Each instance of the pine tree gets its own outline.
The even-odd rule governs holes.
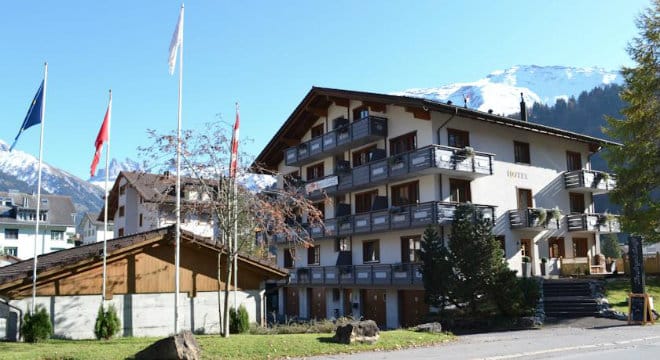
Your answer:
[[[621,251],[619,245],[617,236],[614,234],[609,234],[604,237],[601,237],[601,250],[602,254],[608,258],[617,259],[621,257]]]
[[[646,242],[660,242],[660,172],[660,65],[658,57],[660,56],[660,0],[653,0],[651,7],[639,16],[636,23],[639,30],[639,36],[633,39],[627,48],[628,52],[637,65],[633,67],[623,67],[622,72],[625,82],[624,90],[619,95],[628,105],[622,111],[624,119],[607,118],[608,126],[604,131],[613,138],[622,143],[622,146],[608,146],[606,157],[610,167],[617,174],[617,187],[611,194],[612,201],[622,206],[622,223],[624,231],[642,236]]]
[[[449,261],[449,254],[442,240],[435,227],[429,226],[424,231],[420,252],[420,258],[422,262],[421,270],[425,291],[425,302],[429,305],[436,307],[442,310],[444,308],[451,284],[452,279],[447,276],[451,269],[451,265]]]

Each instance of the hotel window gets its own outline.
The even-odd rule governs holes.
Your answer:
[[[361,149],[356,151],[352,153],[353,167],[363,165],[369,162],[369,158],[372,151],[372,150],[376,149],[376,145],[372,145]]]
[[[324,176],[324,166],[323,162],[307,167],[306,172],[307,177],[307,181],[309,181],[321,178]]]
[[[284,268],[293,268],[295,265],[295,249],[288,248],[284,248],[283,251],[284,256],[283,260],[283,264]]]
[[[463,148],[470,145],[469,138],[469,132],[460,130],[453,129],[447,128],[448,140],[448,146],[459,148]]]
[[[412,150],[416,149],[417,145],[416,136],[416,132],[412,132],[395,138],[390,139],[390,156],[396,155],[402,153]]]
[[[470,182],[466,180],[453,179],[449,179],[450,189],[450,201],[455,202],[462,203],[471,202],[471,197]]]
[[[5,239],[8,240],[17,240],[19,235],[19,230],[17,229],[5,229]]]
[[[336,238],[335,241],[335,250],[336,252],[341,251],[351,251],[351,238],[349,237],[342,237],[340,238]]]
[[[380,257],[379,240],[371,240],[363,242],[363,263],[372,263],[380,261]]]
[[[51,240],[64,240],[64,231],[58,231],[52,230],[51,233]]]
[[[120,206],[118,212],[119,213],[118,216],[121,217],[125,216],[125,208],[124,206]]]
[[[307,253],[308,257],[307,262],[308,265],[319,265],[320,263],[320,245],[315,245],[317,246],[310,247],[307,249]]]
[[[324,127],[323,123],[318,125],[311,128],[311,138],[316,138],[322,136],[324,133]]]
[[[5,255],[17,256],[18,253],[17,252],[18,248],[16,247],[5,247],[4,246],[3,251]]]
[[[392,206],[401,206],[406,205],[415,204],[419,202],[419,182],[417,181],[407,183],[398,185],[392,185],[391,190]]]
[[[124,228],[119,228],[118,231],[118,236],[120,237],[124,236]]]
[[[353,110],[353,121],[359,120],[365,118],[369,116],[369,111],[367,106],[360,106],[354,109]]]
[[[584,213],[585,209],[585,207],[584,194],[580,193],[569,193],[569,197],[570,209],[571,213]]]
[[[370,191],[361,193],[355,195],[355,213],[361,213],[370,211],[375,198],[378,194],[377,190]]]
[[[411,263],[420,261],[421,236],[417,235],[418,236],[409,236],[401,238],[401,263]]]
[[[529,143],[514,141],[514,161],[517,163],[527,164],[531,164],[530,157],[530,152]]]
[[[564,241],[564,237],[552,237],[548,239],[549,252],[549,256],[550,258],[554,258],[565,257]]]
[[[581,158],[581,154],[577,152],[566,151],[567,167],[567,171],[571,171],[580,170],[582,167]]]

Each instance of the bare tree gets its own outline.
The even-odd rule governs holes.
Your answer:
[[[268,255],[267,241],[256,243],[256,233],[261,233],[264,239],[289,242],[299,246],[309,247],[313,243],[308,229],[313,226],[322,226],[322,212],[307,198],[296,180],[261,168],[252,163],[253,156],[241,151],[236,177],[237,189],[235,196],[236,206],[233,206],[234,196],[232,189],[232,179],[228,177],[231,144],[230,125],[218,122],[205,125],[203,130],[187,130],[182,132],[181,143],[182,172],[189,180],[188,188],[196,189],[185,194],[181,212],[187,217],[208,218],[213,224],[213,239],[224,247],[227,255],[223,265],[221,253],[218,257],[219,311],[223,336],[229,337],[229,305],[230,283],[234,272],[233,261],[239,253]],[[176,133],[161,134],[149,129],[149,137],[154,141],[151,145],[139,148],[141,156],[145,161],[145,167],[151,171],[170,171],[176,166]],[[265,178],[273,182],[278,181],[280,186],[273,185],[258,189],[245,186],[259,178],[263,183]],[[235,219],[238,224],[237,228],[238,246],[234,247],[232,241]],[[220,304],[222,291],[224,294],[224,304]],[[247,141],[243,140],[239,146],[241,150]]]

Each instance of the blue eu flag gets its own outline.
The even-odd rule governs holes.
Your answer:
[[[34,125],[41,124],[43,117],[43,93],[44,81],[42,81],[39,88],[32,101],[22,125],[9,151],[12,151],[19,137],[23,131]]]

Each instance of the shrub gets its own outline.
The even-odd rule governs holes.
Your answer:
[[[24,315],[23,322],[21,326],[21,332],[23,337],[26,342],[33,343],[50,338],[53,332],[53,328],[48,314],[43,306],[38,305],[35,309],[35,313],[28,312]]]
[[[523,298],[522,308],[523,314],[533,314],[538,302],[540,297],[540,293],[539,284],[537,280],[532,278],[518,278],[518,285],[522,292]]]
[[[103,339],[107,340],[111,338],[119,332],[120,328],[120,322],[115,309],[114,305],[109,305],[108,310],[104,312],[103,305],[100,305],[97,315],[94,330],[95,335],[97,339]]]
[[[229,314],[230,318],[230,333],[236,334],[240,333],[244,333],[248,331],[250,326],[248,313],[244,305],[240,305],[237,312],[234,308],[230,308]]]

